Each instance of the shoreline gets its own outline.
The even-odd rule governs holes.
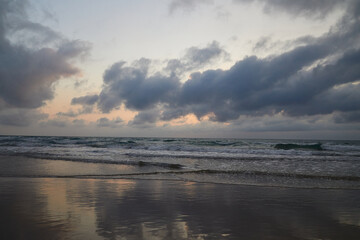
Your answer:
[[[334,177],[330,178],[319,176],[301,177],[294,176],[284,173],[272,173],[272,174],[242,171],[244,172],[223,172],[208,170],[193,170],[171,169],[164,167],[145,165],[114,163],[116,164],[102,163],[97,163],[82,161],[57,160],[28,157],[29,156],[0,155],[0,178],[6,177],[13,178],[17,177],[22,178],[85,179],[123,179],[146,180],[157,180],[216,184],[227,185],[258,187],[283,188],[300,189],[319,189],[360,190],[360,182],[357,177],[352,179]]]
[[[96,177],[88,176],[84,176],[0,176],[0,179],[4,178],[17,179],[72,179],[77,180],[75,179],[82,180],[131,180],[138,181],[136,180],[143,181],[164,181],[175,182],[186,183],[201,184],[205,184],[224,185],[249,187],[260,188],[271,188],[288,189],[311,190],[338,190],[343,191],[341,190],[359,191],[360,194],[360,188],[340,187],[308,187],[298,186],[300,187],[292,186],[270,185],[260,185],[241,183],[233,183],[211,182],[205,182],[190,180],[175,179],[157,178],[151,178],[129,177],[109,177],[101,175]]]

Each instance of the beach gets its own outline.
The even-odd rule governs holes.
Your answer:
[[[96,163],[96,169],[91,165],[85,168],[85,164],[71,161],[55,161],[13,156],[3,156],[0,158],[1,172],[0,183],[1,239],[357,239],[360,235],[360,193],[358,189],[331,189],[254,186],[234,184],[205,183],[179,180],[161,180],[114,178],[107,176],[92,178],[91,174],[111,174],[115,171],[130,171],[118,165]]]
[[[183,239],[198,240],[263,240],[360,240],[360,0],[300,0],[296,1],[274,0],[240,0],[96,1],[0,0],[0,240],[173,240]]]

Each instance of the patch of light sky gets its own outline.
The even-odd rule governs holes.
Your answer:
[[[284,13],[264,14],[261,4],[234,4],[231,0],[221,1],[214,1],[214,4],[204,4],[197,7],[195,12],[179,9],[172,13],[169,12],[169,1],[146,1],[142,0],[126,1],[107,0],[107,1],[86,0],[69,1],[32,0],[32,4],[37,10],[46,9],[55,15],[57,21],[46,21],[45,23],[71,39],[79,39],[91,42],[93,46],[91,59],[88,63],[92,68],[86,68],[86,73],[93,74],[100,72],[95,76],[100,77],[105,69],[113,63],[122,60],[131,62],[142,57],[160,60],[179,57],[188,48],[194,46],[205,46],[213,40],[218,41],[231,55],[233,61],[241,60],[245,55],[251,55],[253,44],[262,37],[269,36],[274,40],[289,40],[306,35],[318,36],[327,31],[332,24],[337,20],[341,13],[337,12],[330,15],[323,21],[299,16],[295,18]],[[220,10],[222,15],[218,16]]]

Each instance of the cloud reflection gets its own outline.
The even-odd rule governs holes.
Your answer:
[[[252,187],[228,185],[202,184],[198,183],[190,184],[182,182],[135,180],[47,179],[1,178],[0,183],[0,209],[2,213],[1,230],[5,238],[28,239],[42,239],[46,238],[59,239],[71,238],[88,239],[234,239],[244,238],[264,239],[270,236],[279,239],[312,238],[341,239],[355,239],[360,233],[360,228],[358,224],[360,218],[359,195],[356,190],[330,190]]]

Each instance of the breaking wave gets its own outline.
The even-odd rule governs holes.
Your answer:
[[[315,144],[297,144],[289,143],[287,144],[277,144],[275,145],[275,149],[281,149],[285,150],[296,149],[301,149],[316,150],[320,150],[318,151],[325,150],[321,147],[323,146],[319,143]]]

